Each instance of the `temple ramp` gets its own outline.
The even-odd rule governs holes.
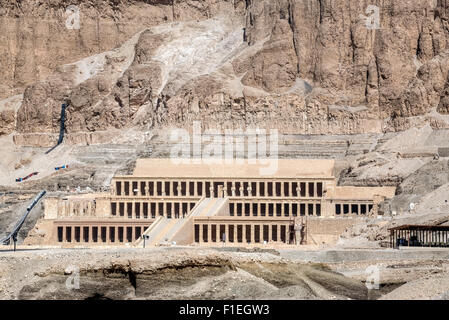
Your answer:
[[[192,217],[195,216],[195,217],[204,216],[213,208],[215,204],[218,199],[216,198],[208,198],[204,199],[204,204],[198,207],[199,208],[192,213]]]
[[[144,234],[145,235],[149,237],[145,241],[147,245],[154,245],[158,243],[162,238],[163,240],[164,235],[174,222],[176,222],[176,219],[169,219],[165,217],[161,216],[160,216]],[[135,244],[137,245],[143,242],[143,239],[139,239]]]
[[[146,242],[150,240],[156,236],[158,231],[156,230],[160,230],[162,224],[163,225],[165,223],[163,219],[168,220],[162,216],[159,216],[143,234],[140,238],[136,240],[134,244],[137,245],[139,245],[144,242],[143,241],[142,236],[145,235],[150,237],[150,239],[146,240]]]
[[[168,239],[169,239],[169,242],[174,242],[179,245],[188,245],[193,243],[193,223],[195,217],[210,217],[220,215],[224,215],[228,214],[229,202],[229,198],[208,198],[203,200],[206,202],[203,206],[199,206],[187,219],[183,219],[184,223],[178,225],[170,231]]]
[[[173,218],[169,219],[164,217],[159,217],[144,234],[150,238],[145,241],[147,245],[169,244],[174,242],[177,244],[189,244],[193,242],[193,221],[195,217],[209,217],[226,214],[227,212],[229,200],[228,198],[202,198],[188,215],[184,218],[177,219]],[[135,245],[142,245],[143,241],[142,239],[138,239],[135,243]]]
[[[213,216],[220,215],[220,213],[223,213],[223,209],[224,211],[228,204],[228,198],[217,198],[215,202],[212,205],[202,216],[206,216],[210,217]]]
[[[177,224],[179,224],[179,220],[181,219],[170,219],[164,218],[164,222],[160,224],[158,228],[155,231],[153,239],[151,234],[150,236],[149,243],[149,245],[155,245],[163,243],[167,243],[169,242],[168,235],[169,231]]]
[[[177,234],[183,229],[188,225],[192,226],[192,222],[194,217],[203,216],[213,216],[217,215],[222,212],[224,212],[227,207],[228,201],[226,197],[226,199],[220,198],[215,198],[211,199],[204,199],[209,201],[205,201],[205,205],[200,207],[185,219],[180,219],[180,221],[173,226],[167,233],[166,237],[170,243],[177,242]]]
[[[205,205],[207,207],[208,201],[203,200],[209,200],[204,197],[202,197],[186,217],[181,219],[168,219],[163,216],[159,216],[143,234],[141,237],[134,242],[135,247],[143,244],[143,235],[150,237],[145,240],[145,244],[151,245],[155,245],[160,239],[165,240],[163,232],[171,220],[177,221],[177,224],[182,224],[190,216],[199,210],[203,210]]]
[[[210,206],[214,199],[215,198],[206,198],[202,199],[196,208],[194,208],[189,216],[201,216],[202,213],[208,210],[209,206]]]

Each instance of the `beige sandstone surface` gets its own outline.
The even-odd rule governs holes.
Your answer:
[[[60,1],[39,5],[30,0],[16,5],[10,0],[0,4],[0,24],[5,31],[0,46],[4,76],[0,79],[1,99],[24,93],[24,100],[17,113],[15,129],[18,144],[51,144],[51,137],[37,139],[36,134],[57,133],[61,101],[69,100],[66,133],[73,134],[136,127],[144,129],[179,127],[190,128],[193,120],[201,120],[204,127],[243,128],[254,126],[278,129],[285,133],[324,134],[366,133],[401,130],[427,124],[435,128],[448,128],[446,88],[449,68],[447,49],[447,2],[429,0],[409,1],[385,1],[380,4],[380,29],[372,30],[366,26],[368,1],[348,0],[335,2],[322,0],[312,2],[303,0],[261,1],[221,0],[183,1],[124,1],[117,3],[105,0],[78,2],[82,28],[74,30],[65,28],[67,3]],[[73,141],[82,143],[86,139],[79,136]],[[10,116],[3,115],[4,121],[13,122]]]
[[[367,218],[342,234],[339,247],[378,247],[388,241],[388,227],[405,223],[448,224],[449,154],[439,149],[449,147],[449,102],[448,3],[444,1],[421,0],[379,1],[381,29],[369,30],[365,24],[366,9],[370,1],[244,0],[133,0],[119,1],[107,0],[65,1],[4,0],[0,4],[0,64],[3,70],[0,79],[0,236],[14,224],[32,195],[45,188],[53,197],[108,190],[110,179],[116,174],[130,174],[137,158],[153,157],[168,158],[171,146],[168,138],[171,127],[192,130],[192,121],[201,121],[202,128],[276,128],[281,133],[280,158],[335,159],[340,186],[392,186],[397,196],[382,205],[383,219]],[[60,110],[62,101],[68,101],[65,143],[47,156],[43,153],[56,142],[59,132]],[[425,287],[429,297],[445,293],[432,289],[432,284],[447,281],[447,273],[442,272],[428,281],[420,280],[409,284],[410,288]],[[81,30],[66,29],[66,9],[69,4],[78,5],[81,15]],[[20,235],[22,240],[32,228],[42,211],[37,211]],[[279,297],[308,295],[302,289],[279,292]],[[15,183],[15,178],[22,177],[39,170],[39,175],[22,184]],[[34,292],[32,286],[22,293],[27,297],[52,295],[47,292]],[[273,293],[278,289],[257,280],[263,290]],[[55,172],[54,167],[70,163],[70,170]],[[405,297],[404,293],[392,291],[390,297]],[[243,271],[234,276],[250,279]],[[223,275],[220,283],[233,279]],[[413,275],[413,267],[406,268]]]
[[[38,248],[19,247],[19,252],[0,250],[0,299],[46,299],[50,300],[67,299],[122,299],[126,300],[157,299],[206,299],[243,300],[276,299],[314,300],[329,299],[333,300],[400,299],[431,299],[446,300],[448,291],[447,285],[449,265],[447,261],[447,253],[443,251],[405,250],[396,253],[371,250],[348,251],[339,249],[326,251],[309,248],[304,251],[300,249],[234,248],[190,248],[173,246],[153,248],[119,248],[76,249]],[[369,279],[367,271],[374,267],[379,270],[378,289],[368,289],[366,283]],[[73,286],[79,282],[79,289]]]
[[[0,251],[0,299],[123,299],[127,300],[142,299],[222,299],[226,300],[241,299],[245,300],[266,299],[366,299],[368,291],[362,282],[333,272],[324,265],[290,262],[282,258],[274,251],[226,252],[209,249],[175,248],[140,249],[54,250],[27,250],[15,253]],[[79,270],[79,289],[66,285],[68,278]]]

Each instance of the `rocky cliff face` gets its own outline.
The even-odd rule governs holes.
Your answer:
[[[449,4],[445,1],[420,0],[378,1],[379,25],[374,30],[368,22],[377,15],[369,10],[370,1],[348,0],[277,0],[127,1],[80,1],[81,27],[78,31],[65,28],[65,9],[69,4],[62,0],[45,3],[24,0],[18,4],[13,0],[0,3],[0,24],[5,31],[0,37],[0,62],[4,69],[4,75],[0,81],[0,98],[24,92],[24,99],[16,117],[16,142],[20,144],[41,143],[36,134],[55,134],[58,130],[60,105],[63,100],[69,100],[67,131],[70,135],[135,127],[146,129],[160,129],[171,127],[191,128],[192,121],[201,120],[204,127],[239,128],[276,128],[285,133],[324,134],[346,134],[397,131],[430,123],[433,128],[448,128],[449,90],[448,12]]]

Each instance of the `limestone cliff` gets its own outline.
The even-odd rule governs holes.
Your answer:
[[[276,128],[285,133],[324,134],[347,134],[404,130],[410,127],[428,124],[435,128],[448,128],[449,90],[448,12],[449,2],[428,0],[372,1],[348,0],[191,0],[115,1],[111,0],[71,1],[56,0],[48,2],[5,0],[0,5],[0,52],[0,62],[4,71],[0,83],[0,98],[24,93],[23,102],[15,118],[16,144],[39,144],[46,140],[36,133],[54,134],[58,131],[59,109],[63,99],[71,102],[67,112],[67,133],[76,134],[134,127],[153,129],[172,127],[191,127],[192,120],[201,120],[205,127],[245,128],[249,127]],[[79,31],[67,29],[65,11],[69,4],[79,5],[81,24]],[[373,4],[379,7],[379,29],[367,26],[368,7]]]

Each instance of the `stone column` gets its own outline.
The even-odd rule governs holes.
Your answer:
[[[178,184],[177,190],[178,196],[182,196],[181,192],[182,190],[181,184]]]
[[[237,241],[237,225],[234,225],[233,232],[233,243],[236,243]]]
[[[281,186],[281,197],[285,197],[284,182],[282,181],[280,182]]]
[[[210,224],[208,224],[208,236],[207,234],[208,239],[208,243],[211,243],[212,241],[212,225]]]
[[[250,239],[251,243],[255,243],[255,235],[254,228],[254,224],[251,224],[250,227]]]
[[[81,225],[80,228],[80,243],[83,243],[84,241],[84,226]]]
[[[306,182],[305,185],[306,190],[305,192],[307,199],[309,196],[309,182]]]
[[[256,184],[256,196],[259,197],[260,197],[260,181],[257,181]]]
[[[132,207],[131,214],[131,218],[134,219],[136,218],[136,211],[135,213],[136,209],[135,206],[135,201],[132,201]]]
[[[91,225],[90,230],[89,242],[94,243],[94,227],[97,227],[97,243],[98,241],[98,227],[96,226],[92,226]]]
[[[195,180],[194,183],[194,195],[195,197],[198,196],[198,181]]]
[[[65,229],[68,227],[64,226],[62,228],[63,233],[62,231],[62,240],[63,244],[64,242],[68,242],[66,240],[67,231],[66,233],[67,230]]]
[[[221,242],[220,228],[220,224],[217,224],[216,227],[216,237],[217,243],[220,242]]]
[[[139,202],[139,213],[138,211],[139,215],[139,219],[143,219],[143,202]],[[137,214],[136,217],[137,219]]]
[[[165,181],[160,181],[161,183],[161,196],[166,196],[165,191]]]
[[[264,196],[267,197],[268,195],[268,183],[266,180],[264,183]]]
[[[132,235],[131,243],[135,241],[135,226],[131,226],[132,230],[131,236]]]
[[[119,232],[118,230],[119,228],[117,224],[114,229],[115,234],[114,239],[115,243],[118,243],[119,241]]]
[[[228,196],[227,183],[226,181],[223,187],[223,194],[225,198]]]
[[[206,194],[206,181],[203,180],[202,183],[202,195],[205,196]]]
[[[106,235],[106,239],[105,243],[109,244],[110,242],[111,244],[110,237],[110,226],[106,226],[106,232],[105,237]]]
[[[145,183],[145,196],[148,197],[150,196],[149,191],[149,183],[151,182],[147,181]]]
[[[229,243],[229,233],[230,233],[229,229],[229,225],[227,222],[225,225],[225,242],[228,243]]]
[[[203,224],[199,224],[199,243],[202,244],[203,242],[203,238],[204,226]]]
[[[252,197],[252,189],[251,184],[250,182],[247,189],[248,192],[248,196],[251,197]]]
[[[167,204],[164,200],[163,205],[163,216],[166,217],[167,217]]]
[[[190,196],[190,181],[186,181],[186,196]]]
[[[240,182],[240,187],[239,189],[240,197],[244,197],[244,182]]]
[[[270,242],[274,239],[271,238],[273,237],[272,232],[272,224],[268,224],[268,242]]]
[[[247,243],[248,242],[246,236],[246,226],[244,223],[242,226],[242,241],[243,243]]]

